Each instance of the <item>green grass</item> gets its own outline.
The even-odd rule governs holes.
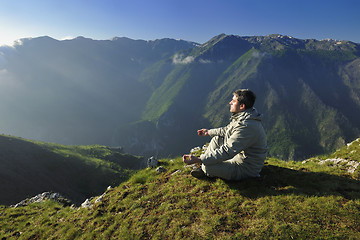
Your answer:
[[[182,66],[176,68],[169,74],[168,74],[161,86],[155,90],[147,103],[146,108],[141,119],[155,122],[159,119],[162,114],[164,114],[173,103],[174,100],[177,96],[190,76],[190,71],[186,69],[184,73],[181,71],[187,68]]]
[[[9,136],[0,135],[0,204],[15,204],[24,199],[46,191],[52,191],[57,192],[70,199],[78,205],[87,198],[101,193],[108,185],[116,186],[130,177],[136,170],[140,168],[143,161],[142,157],[138,157],[122,153],[120,149],[97,145],[85,146],[70,146],[33,141]]]
[[[354,160],[360,162],[360,138],[354,141],[346,146],[337,150],[335,153],[331,154],[331,157],[342,158],[344,158]]]
[[[238,182],[231,182],[218,179],[199,180],[190,176],[190,168],[185,168],[180,157],[172,160],[166,159],[160,160],[160,164],[167,170],[160,174],[153,169],[145,169],[136,173],[127,181],[108,191],[103,201],[88,209],[64,208],[50,201],[21,208],[0,207],[0,238],[39,239],[307,239],[360,239],[360,190],[359,179],[348,173],[328,165],[320,165],[315,161],[297,162],[268,159],[264,168],[260,179],[249,179]]]

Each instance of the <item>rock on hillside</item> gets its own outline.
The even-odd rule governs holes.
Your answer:
[[[334,153],[330,155],[330,157],[325,159],[321,158],[314,158],[308,159],[303,161],[303,163],[312,162],[317,163],[321,165],[326,165],[336,169],[341,169],[348,172],[349,173],[353,174],[353,176],[359,178],[360,176],[360,138],[357,138],[357,139],[349,143],[345,146],[344,147],[339,149]]]

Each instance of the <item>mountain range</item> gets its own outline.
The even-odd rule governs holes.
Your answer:
[[[1,113],[0,132],[42,141],[66,144],[99,144],[123,147],[125,152],[141,155],[171,156],[187,152],[191,147],[203,144],[208,140],[196,137],[196,129],[217,127],[226,125],[230,116],[228,103],[237,88],[249,88],[257,94],[255,106],[264,116],[263,124],[267,133],[270,156],[286,159],[302,159],[313,155],[331,152],[358,137],[360,132],[360,45],[349,41],[301,39],[276,34],[265,36],[252,36],[248,37],[220,34],[203,44],[173,39],[162,39],[151,41],[116,38],[109,40],[94,40],[81,37],[70,40],[59,41],[48,37],[18,40],[12,47],[0,46],[0,109]]]

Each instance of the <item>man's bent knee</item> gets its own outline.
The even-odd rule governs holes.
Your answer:
[[[228,180],[231,180],[231,169],[228,169],[228,167],[223,165],[224,164],[220,164],[206,165],[202,164],[201,168],[206,175],[210,177],[217,177]]]

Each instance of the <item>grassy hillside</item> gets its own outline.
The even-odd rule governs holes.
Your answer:
[[[323,160],[335,156],[323,156],[300,162],[287,162],[276,159],[268,159],[259,179],[250,179],[239,182],[230,182],[219,179],[199,180],[189,176],[190,168],[185,168],[180,158],[171,160],[167,159],[159,161],[166,171],[158,174],[154,169],[145,169],[136,173],[127,181],[108,191],[101,202],[95,204],[90,208],[66,208],[51,202],[40,203],[18,208],[0,207],[0,238],[5,239],[15,238],[24,239],[195,239],[302,239],[310,238],[325,239],[360,239],[360,199],[359,168],[351,174],[345,164],[334,164]],[[359,140],[335,153],[337,158],[345,158],[359,156],[360,150]],[[354,158],[355,163],[360,160]]]
[[[121,153],[121,149],[107,147],[98,145],[84,146],[70,146],[32,141],[14,137],[0,135],[0,204],[14,204],[28,197],[31,197],[45,191],[53,191],[61,193],[76,203],[80,203],[89,197],[100,193],[109,185],[115,186],[124,181],[141,165],[142,158]]]

